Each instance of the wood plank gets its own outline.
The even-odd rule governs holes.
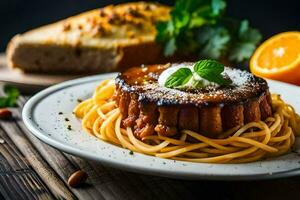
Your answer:
[[[13,143],[7,136],[1,128],[0,131],[0,136],[5,142],[4,144],[0,144],[0,190],[2,194],[5,199],[54,199],[54,197],[50,191],[45,185],[39,177],[34,170],[32,170],[21,153],[19,152],[17,148]]]
[[[80,168],[77,164],[70,161],[66,155],[61,152],[42,142],[30,133],[22,121],[15,121],[22,131],[35,147],[39,152],[65,183],[74,194],[80,199],[110,199],[115,194],[110,193],[105,197],[98,191],[94,184],[89,181],[93,179],[89,178],[87,183],[81,187],[77,188],[72,188],[67,185],[67,181],[70,175],[76,171],[80,169],[87,171],[85,168]],[[19,102],[21,107],[27,99],[21,97]],[[16,116],[20,118],[20,112],[16,112]]]
[[[78,163],[81,167],[86,169],[95,181],[91,181],[98,188],[103,188],[103,184],[107,186],[109,190],[114,192],[116,196],[115,195],[114,199],[169,199],[199,199],[199,196],[194,196],[195,192],[199,190],[198,183],[197,181],[192,181],[194,187],[186,187],[185,183],[190,181],[175,180],[173,179],[144,175],[128,172],[123,171],[104,166],[100,163],[92,161],[88,161],[72,156],[71,156],[74,162]]]
[[[11,121],[0,121],[0,126],[6,133],[13,142],[25,157],[31,166],[44,182],[47,186],[52,192],[56,199],[76,199],[76,196],[68,189],[63,181],[59,177],[56,173],[48,164],[34,147],[30,141],[28,141],[21,129],[16,125],[18,124],[11,122],[21,121],[20,117],[15,116],[15,119]],[[16,109],[13,109],[13,112],[18,115],[20,115],[16,113],[20,112]]]

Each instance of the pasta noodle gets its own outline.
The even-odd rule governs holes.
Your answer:
[[[113,99],[113,95],[115,90],[115,84],[113,80],[103,80],[96,89],[91,99],[87,99],[75,107],[74,113],[77,117],[82,119],[82,126],[84,130],[103,140],[133,151],[164,158],[186,161],[206,163],[237,163],[252,162],[263,158],[282,155],[290,151],[295,141],[295,136],[300,135],[300,117],[295,112],[293,107],[287,104],[276,94],[272,94],[272,104],[274,115],[266,119],[265,121],[251,122],[241,127],[236,127],[221,134],[219,138],[209,138],[190,130],[182,130],[178,139],[158,135],[146,136],[143,141],[138,140],[134,135],[130,127],[125,128],[121,126],[122,117],[119,109]],[[187,141],[187,137],[192,137],[196,142],[191,143]]]

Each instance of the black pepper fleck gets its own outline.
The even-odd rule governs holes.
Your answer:
[[[64,113],[62,112],[57,113],[60,115],[61,115]]]
[[[72,129],[71,125],[68,125],[67,128],[68,130],[72,130]]]
[[[129,154],[132,155],[135,153],[132,151],[130,151]]]
[[[71,121],[67,118],[65,118],[65,121]]]

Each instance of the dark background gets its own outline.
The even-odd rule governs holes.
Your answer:
[[[0,0],[0,52],[5,50],[7,43],[11,37],[18,33],[21,33],[33,28],[62,19],[69,16],[88,10],[101,7],[113,3],[129,2],[128,1],[108,0],[109,1],[99,0]],[[227,9],[228,15],[241,19],[248,18],[251,24],[261,30],[265,38],[266,38],[276,33],[291,30],[300,30],[300,0],[228,0]],[[162,0],[158,2],[171,4],[175,1]]]

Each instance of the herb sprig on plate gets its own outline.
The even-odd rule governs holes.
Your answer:
[[[189,68],[186,67],[180,68],[169,76],[166,81],[165,83],[165,87],[172,88],[180,88],[185,87],[186,84],[190,81],[192,81],[192,88],[196,89],[204,87],[203,85],[203,81],[196,78],[195,79],[196,74],[202,78],[210,82],[220,84],[218,85],[226,86],[232,83],[231,79],[227,79],[221,74],[224,70],[224,65],[216,61],[212,60],[200,60],[193,65],[193,71]]]
[[[250,58],[255,48],[260,41],[262,37],[259,31],[249,26],[249,22],[247,20],[239,21],[225,16],[226,2],[225,0],[177,0],[170,13],[171,17],[168,21],[157,22],[157,31],[156,40],[164,46],[164,52],[165,56],[170,56],[177,52],[181,54],[189,54],[197,55],[202,58],[219,59],[226,59],[236,63],[245,61]]]

